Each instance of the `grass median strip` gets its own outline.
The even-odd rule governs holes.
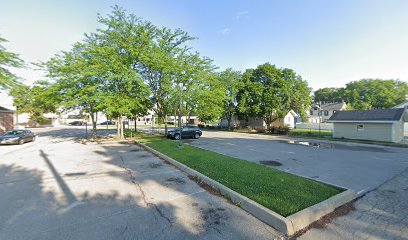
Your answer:
[[[178,143],[161,137],[145,136],[139,136],[137,140],[142,143],[176,160],[201,173],[217,181],[231,189],[251,199],[285,217],[322,201],[343,191],[335,187],[330,186],[311,180],[290,174],[258,164],[208,151],[187,145],[182,148],[177,147]]]

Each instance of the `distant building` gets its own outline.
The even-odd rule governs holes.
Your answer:
[[[137,124],[140,125],[151,125],[155,123],[156,123],[156,121],[155,112],[153,110],[149,110],[147,114],[148,115],[138,117],[136,120]]]
[[[399,142],[403,140],[404,136],[404,122],[408,122],[408,112],[403,108],[392,108],[394,109],[371,110],[341,111],[335,112],[328,122],[333,123],[333,138],[342,138],[392,142]]]
[[[200,124],[200,120],[198,116],[189,116],[191,117],[186,116],[182,116],[181,120],[182,124],[185,124],[196,125]],[[178,125],[178,122],[179,116],[168,116],[167,122],[169,123]]]
[[[309,118],[309,122],[312,123],[327,122],[334,113],[338,111],[342,111],[346,110],[347,106],[345,102],[340,102],[342,103],[333,103],[317,104],[313,105],[311,109],[310,110],[308,118]]]
[[[4,134],[5,132],[13,129],[16,123],[16,111],[0,106],[0,134]]]

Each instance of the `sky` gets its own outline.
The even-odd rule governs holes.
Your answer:
[[[241,0],[171,0],[64,0],[2,0],[0,4],[0,35],[9,41],[3,45],[9,50],[18,54],[27,63],[45,61],[60,51],[69,50],[74,43],[82,40],[85,33],[94,32],[100,26],[97,21],[97,14],[108,15],[113,5],[119,5],[131,13],[150,21],[156,25],[172,28],[181,28],[197,39],[190,43],[194,49],[214,60],[214,64],[222,70],[230,67],[241,71],[268,62],[282,68],[291,68],[304,78],[314,90],[324,87],[343,87],[346,83],[364,78],[397,79],[408,82],[408,0],[292,0],[288,1],[260,0],[245,1]],[[29,84],[44,77],[42,72],[29,67],[24,69],[12,70]],[[0,105],[8,100],[3,95],[0,99]]]

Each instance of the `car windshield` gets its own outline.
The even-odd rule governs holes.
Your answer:
[[[6,133],[8,135],[15,135],[24,134],[24,131],[20,130],[13,130]]]

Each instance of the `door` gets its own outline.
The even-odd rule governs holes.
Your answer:
[[[191,136],[191,131],[188,127],[184,127],[182,130],[182,138],[190,138]]]

